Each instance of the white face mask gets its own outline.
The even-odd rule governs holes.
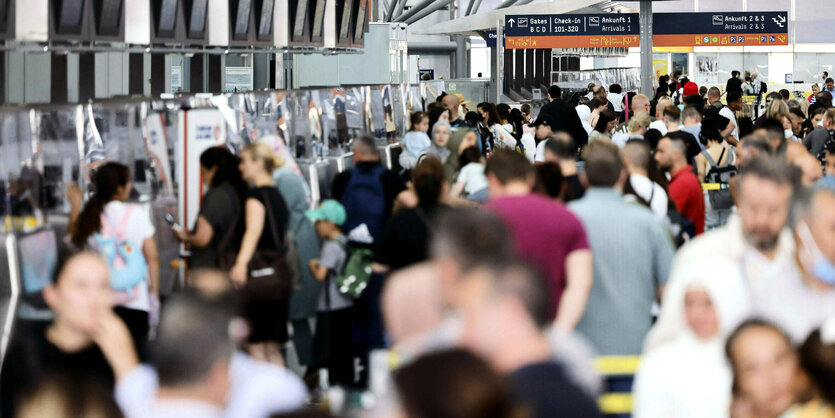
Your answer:
[[[823,120],[820,120],[817,124],[818,127],[823,127]]]
[[[786,139],[791,139],[794,135],[792,130],[790,129],[786,129],[785,128],[784,133]]]

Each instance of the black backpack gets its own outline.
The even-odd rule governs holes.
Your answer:
[[[730,209],[734,204],[729,185],[730,181],[738,172],[737,168],[733,165],[729,164],[730,158],[727,158],[724,163],[720,166],[715,162],[708,151],[705,150],[700,153],[706,158],[710,168],[706,175],[706,180],[708,191],[709,200],[713,209],[718,210]],[[723,149],[719,159],[721,161],[727,149]]]
[[[696,228],[695,223],[683,215],[677,208],[675,203],[672,199],[668,199],[667,218],[673,240],[677,249],[696,236]],[[646,203],[648,207],[654,196],[655,188],[653,185],[649,202]]]

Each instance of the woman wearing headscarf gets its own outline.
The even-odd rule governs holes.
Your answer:
[[[455,182],[460,168],[460,157],[462,152],[467,148],[477,146],[477,134],[473,129],[461,127],[453,132],[447,145],[449,154],[444,162],[445,176],[445,180],[448,185],[452,186]]]
[[[432,126],[431,133],[431,137],[432,143],[429,149],[427,151],[425,155],[437,157],[444,164],[450,155],[450,151],[447,146],[449,143],[452,128],[448,122],[438,121]]]
[[[750,313],[746,287],[739,274],[732,274],[727,270],[738,268],[715,257],[685,266],[681,279],[667,285],[659,318],[646,339],[643,356],[635,379],[633,416],[637,418],[652,417],[717,417],[728,416],[731,403],[732,374],[724,354],[724,340]]]

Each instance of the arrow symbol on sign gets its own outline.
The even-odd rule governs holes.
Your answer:
[[[786,22],[786,17],[782,16],[778,16],[777,18],[772,18],[772,19],[780,28],[784,27],[784,23]]]
[[[508,21],[509,26],[512,27],[513,27],[514,21],[513,17],[512,19],[511,17]]]

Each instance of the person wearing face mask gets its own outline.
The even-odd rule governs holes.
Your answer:
[[[634,385],[635,405],[633,413],[634,418],[653,417],[719,417],[727,414],[731,401],[731,373],[724,358],[723,341],[749,314],[750,307],[745,298],[745,284],[741,279],[729,280],[707,273],[703,268],[722,270],[730,268],[719,257],[701,260],[698,267],[691,265],[686,268],[681,280],[665,289],[662,308],[658,320],[648,335]]]
[[[736,329],[727,339],[725,351],[733,372],[733,403],[729,415],[734,418],[779,418],[795,403],[794,382],[799,369],[797,356],[793,349],[791,340],[780,328],[766,321],[753,319],[745,322]]]
[[[752,288],[752,301],[756,314],[784,328],[795,342],[802,342],[812,330],[816,329],[828,318],[835,317],[835,253],[835,189],[821,185],[809,190],[801,190],[797,194],[792,212],[793,216],[792,229],[794,239],[796,268],[787,271],[785,275],[771,277],[760,286]]]

